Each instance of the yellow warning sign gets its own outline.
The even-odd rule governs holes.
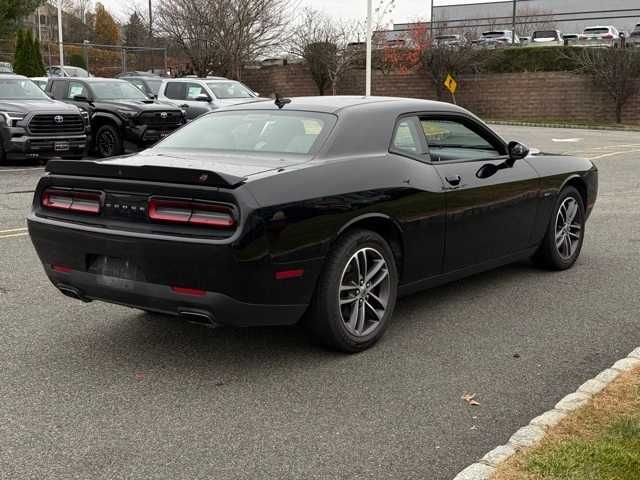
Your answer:
[[[444,82],[444,86],[452,93],[450,94],[455,94],[456,90],[457,90],[458,84],[457,82],[451,74],[448,74]]]

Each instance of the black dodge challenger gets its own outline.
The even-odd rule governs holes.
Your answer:
[[[340,96],[263,101],[222,109],[195,120],[150,149],[134,155],[96,161],[51,161],[37,188],[28,222],[30,235],[49,278],[62,293],[84,301],[101,300],[206,323],[237,326],[293,324],[302,320],[317,341],[346,352],[362,351],[378,340],[389,323],[398,296],[527,258],[551,269],[571,268],[580,253],[587,219],[598,196],[597,169],[590,161],[573,157],[532,153],[521,143],[504,141],[472,113],[450,104],[411,99]]]

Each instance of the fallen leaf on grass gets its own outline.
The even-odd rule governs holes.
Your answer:
[[[479,402],[474,399],[476,395],[475,393],[472,394],[466,393],[460,398],[472,406],[479,406],[480,404]]]

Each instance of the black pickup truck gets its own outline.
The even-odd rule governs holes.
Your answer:
[[[89,116],[75,106],[52,100],[35,84],[25,76],[0,74],[0,165],[9,159],[42,158],[59,157],[78,160],[84,156],[88,144],[87,135],[89,131]]]
[[[152,99],[147,96],[136,87],[124,80],[103,78],[50,78],[45,90],[51,97],[74,105],[86,111],[90,116],[93,135],[92,142],[96,154],[101,157],[108,157],[122,154],[127,149],[137,150],[146,148],[167,136],[186,122],[184,112],[173,105]]]

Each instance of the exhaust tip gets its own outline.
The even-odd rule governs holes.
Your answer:
[[[68,297],[88,303],[92,301],[83,296],[77,288],[62,285],[58,285],[58,289],[59,289],[61,293]]]
[[[190,323],[201,325],[213,328],[219,326],[213,319],[212,315],[206,312],[186,310],[182,310],[178,312],[180,317],[181,318]]]

